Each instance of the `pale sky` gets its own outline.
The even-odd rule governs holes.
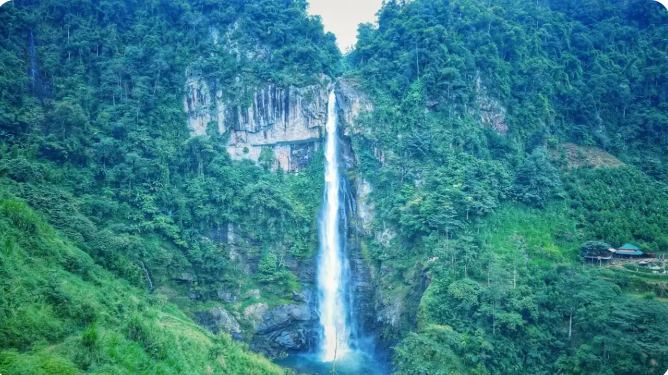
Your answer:
[[[356,43],[357,33],[357,28],[360,23],[375,23],[376,19],[375,15],[381,6],[383,0],[308,0],[309,6],[309,14],[316,15],[320,15],[326,31],[332,32],[336,35],[338,44],[341,51],[345,53],[348,47],[352,46]]]

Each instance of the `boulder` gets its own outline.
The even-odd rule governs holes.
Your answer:
[[[314,298],[314,291],[295,293],[297,299],[305,299],[301,302],[281,305],[269,309],[259,304],[248,306],[243,313],[252,319],[255,332],[251,340],[250,346],[253,350],[261,353],[268,357],[276,357],[290,351],[304,351],[311,349],[311,345],[316,342],[319,326],[317,313]]]
[[[215,307],[210,309],[195,313],[199,320],[199,324],[215,334],[218,334],[221,330],[226,332],[236,339],[243,339],[243,332],[240,325],[234,316],[222,307]]]
[[[216,295],[217,299],[223,302],[228,303],[236,302],[238,299],[236,295],[232,292],[226,290],[222,287],[221,287],[216,291]]]
[[[255,324],[262,321],[264,315],[269,308],[268,303],[256,303],[246,307],[243,312],[243,315],[245,319]]]

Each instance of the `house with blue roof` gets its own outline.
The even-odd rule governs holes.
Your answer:
[[[636,246],[628,243],[622,246],[615,251],[615,257],[624,258],[638,258],[643,256],[643,252]]]

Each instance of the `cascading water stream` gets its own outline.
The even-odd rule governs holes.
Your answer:
[[[348,253],[351,248],[348,218],[355,216],[355,200],[348,181],[339,174],[339,141],[337,125],[336,97],[333,90],[329,95],[326,129],[325,152],[325,192],[318,223],[320,246],[317,268],[317,283],[319,294],[320,342],[316,352],[297,354],[278,360],[280,365],[296,369],[301,373],[325,375],[335,373],[343,375],[374,374],[388,374],[386,364],[376,359],[372,339],[364,334],[362,327],[358,325],[360,310],[355,308],[358,302],[355,287],[358,274],[352,272]]]
[[[318,285],[320,293],[319,310],[323,334],[320,349],[323,362],[332,362],[345,356],[350,350],[348,341],[350,332],[347,322],[346,283],[347,260],[342,251],[339,218],[340,199],[339,195],[340,181],[338,168],[336,98],[333,90],[329,96],[327,121],[326,125],[325,166],[325,199],[319,225],[319,230],[321,249],[318,266]]]

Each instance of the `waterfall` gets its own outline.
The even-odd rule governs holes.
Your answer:
[[[32,79],[29,84],[29,88],[32,96],[36,96],[36,87],[38,87],[38,77],[36,52],[35,47],[33,31],[34,30],[30,29],[29,40],[29,48],[28,46],[30,56],[30,60],[29,75]]]
[[[329,95],[326,129],[325,162],[325,194],[323,206],[319,222],[320,252],[318,267],[318,286],[320,294],[319,306],[320,318],[320,323],[322,327],[321,353],[323,362],[330,362],[343,357],[350,351],[349,341],[350,331],[347,323],[348,307],[346,296],[348,292],[349,271],[348,262],[342,247],[340,228],[340,178],[338,169],[336,99],[334,90]]]

